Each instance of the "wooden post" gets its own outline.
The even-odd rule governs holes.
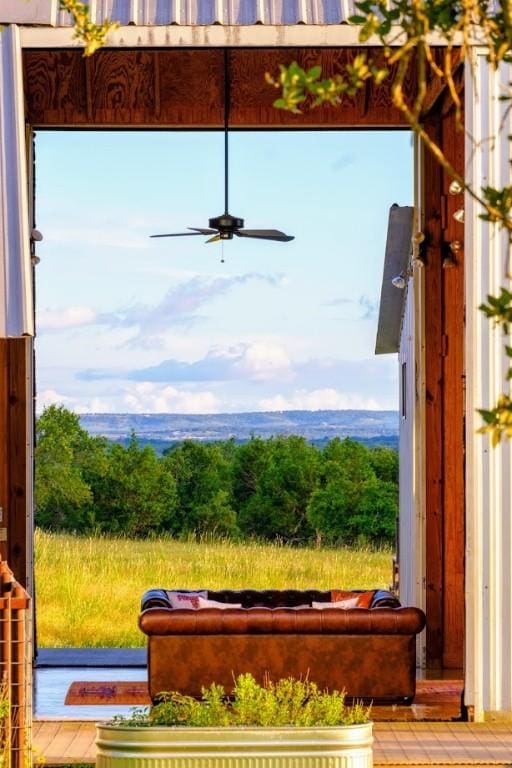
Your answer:
[[[426,262],[424,270],[425,302],[425,375],[426,390],[425,427],[426,444],[425,448],[426,550],[426,597],[425,601],[427,618],[426,639],[427,665],[432,668],[442,666],[443,644],[443,560],[444,556],[443,537],[443,518],[442,391],[442,275],[441,258],[442,224],[441,196],[442,192],[442,174],[440,166],[429,152],[425,149],[424,174],[424,201],[426,248]],[[441,125],[438,115],[431,115],[424,124],[431,138],[437,142],[441,142]]]
[[[425,268],[425,285],[426,471],[426,567],[427,665],[432,668],[462,669],[464,636],[464,552],[465,542],[464,525],[465,503],[464,464],[464,289],[463,228],[452,216],[463,203],[463,197],[449,194],[451,179],[426,150],[424,174],[425,230],[427,245],[427,262]],[[425,119],[425,126],[430,136],[441,145],[448,158],[461,173],[464,167],[464,144],[462,136],[456,129],[455,111],[447,96],[436,103],[436,109]]]

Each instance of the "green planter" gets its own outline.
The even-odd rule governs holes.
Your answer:
[[[293,727],[270,728],[254,727],[197,728],[191,727],[142,727],[107,724],[97,724],[97,768],[372,768],[372,723],[355,725],[305,728]]]

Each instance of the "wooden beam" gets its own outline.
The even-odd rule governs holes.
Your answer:
[[[214,48],[192,49],[118,49],[103,49],[90,59],[83,59],[80,50],[24,50],[24,57],[27,118],[33,126],[141,128],[221,128],[223,123],[223,50]],[[265,72],[278,73],[279,64],[297,61],[306,68],[319,63],[326,77],[341,73],[358,52],[359,48],[328,48],[240,49],[234,48],[230,50],[231,98],[231,128],[284,128],[405,127],[404,119],[392,104],[390,83],[379,87],[369,84],[355,97],[345,99],[340,107],[325,106],[306,110],[299,116],[272,107],[278,93],[265,82]],[[375,58],[382,56],[382,50],[369,48],[367,54]],[[411,76],[409,80],[412,88],[415,79]]]
[[[431,76],[427,83],[427,89],[422,108],[421,120],[425,120],[428,115],[433,110],[438,107],[439,101],[442,99],[444,103],[447,96],[453,101],[452,97],[445,79],[435,76],[431,71]],[[462,55],[459,49],[454,49],[452,53],[452,71],[457,91],[460,96],[463,89],[464,78],[463,73],[464,69]],[[444,70],[444,49],[441,48],[437,49],[433,49],[434,60],[438,67]]]

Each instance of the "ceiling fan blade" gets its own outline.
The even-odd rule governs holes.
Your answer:
[[[215,235],[207,240],[206,239],[206,243],[209,243],[219,241],[221,240],[220,234],[215,234]]]
[[[218,233],[216,229],[208,228],[200,228],[188,227],[187,229],[191,230],[195,233],[199,233],[205,235]]]
[[[193,236],[203,234],[208,234],[209,230],[203,231],[196,231],[192,232],[176,233],[158,234],[149,236],[152,238],[175,237],[188,236]]]
[[[278,230],[255,230],[242,229],[233,231],[235,235],[242,237],[254,238],[274,241],[287,242],[293,240],[295,236],[286,235],[285,233]]]

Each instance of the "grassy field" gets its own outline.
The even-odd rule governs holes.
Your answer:
[[[227,542],[182,542],[169,539],[141,540],[96,537],[84,538],[38,531],[36,537],[37,634],[39,647],[121,647],[145,646],[145,639],[136,626],[142,592],[152,587],[181,588],[346,588],[385,587],[391,582],[391,555],[389,551],[338,549],[296,549],[280,545],[238,544]]]

